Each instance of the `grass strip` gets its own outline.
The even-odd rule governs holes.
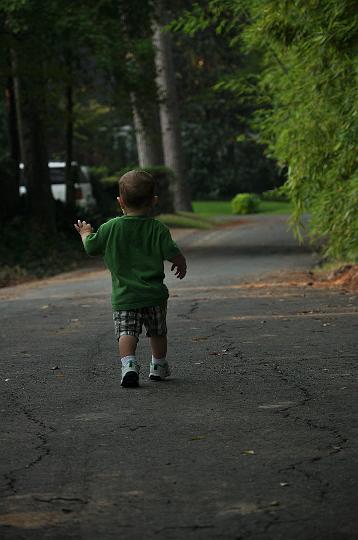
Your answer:
[[[224,215],[233,215],[231,209],[231,205],[230,201],[194,201],[193,204],[194,212],[202,217],[210,217]],[[288,202],[278,201],[267,201],[261,200],[258,211],[257,213],[276,214],[289,214],[292,210],[292,204]]]
[[[157,217],[160,221],[169,227],[176,228],[185,228],[206,229],[210,229],[214,227],[214,222],[207,218],[187,212],[180,212],[173,214],[162,214]]]

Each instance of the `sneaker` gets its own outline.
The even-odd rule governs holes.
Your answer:
[[[151,380],[160,381],[164,379],[170,375],[170,370],[169,366],[167,362],[159,364],[160,363],[155,363],[155,365],[152,361],[150,364],[150,370],[149,377]]]
[[[125,367],[122,367],[122,374],[121,385],[124,387],[138,387],[139,385],[139,373],[140,369],[139,365],[135,362],[130,361]]]

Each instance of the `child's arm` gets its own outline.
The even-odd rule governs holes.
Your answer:
[[[78,233],[80,234],[83,244],[85,244],[85,239],[93,232],[93,228],[90,224],[83,221],[78,220],[77,225],[75,222],[74,226]]]
[[[108,237],[112,229],[113,224],[117,219],[113,219],[101,225],[94,234],[93,229],[90,224],[83,221],[78,220],[77,225],[75,222],[74,226],[77,232],[80,234],[85,251],[89,255],[100,255],[104,256],[106,248]]]
[[[168,260],[173,263],[171,268],[171,272],[175,270],[175,276],[177,276],[177,278],[182,279],[185,277],[187,269],[186,260],[182,253],[179,253],[179,254],[169,259]]]
[[[167,260],[172,263],[171,271],[175,271],[175,276],[180,279],[182,279],[185,277],[187,270],[186,259],[180,251],[177,245],[173,240],[170,233],[169,229],[162,224],[163,229],[161,237],[161,243],[163,260]]]

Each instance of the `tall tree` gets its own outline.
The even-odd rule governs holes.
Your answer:
[[[66,74],[65,91],[65,175],[66,197],[66,204],[72,207],[75,203],[75,193],[73,176],[72,172],[73,152],[74,128],[74,110],[73,87],[73,61],[71,49],[66,48],[64,53],[65,57]]]
[[[160,135],[160,127],[157,103],[155,99],[151,102],[146,101],[145,106],[145,111],[143,111],[143,104],[139,103],[137,94],[133,91],[131,94],[131,100],[138,156],[138,159],[140,167],[145,167],[159,165],[163,165],[163,156],[162,143]]]
[[[5,221],[12,218],[16,213],[18,207],[19,197],[20,173],[20,161],[21,161],[17,119],[15,92],[13,75],[10,72],[6,82],[5,97],[5,111],[7,123],[9,153],[3,157],[0,167],[1,171],[1,191],[2,195],[0,198],[0,220]]]
[[[49,43],[47,26],[51,27],[52,17],[45,21],[39,5],[32,0],[25,0],[21,2],[3,2],[0,6],[0,18],[4,31],[2,38],[7,49],[11,51],[11,63],[15,97],[18,132],[25,177],[27,181],[28,204],[31,221],[36,227],[51,231],[55,230],[54,201],[52,196],[48,166],[47,137],[47,112],[46,108],[47,82],[46,66],[48,55],[47,44]]]
[[[167,21],[163,7],[159,1],[156,15],[153,21],[153,41],[155,52],[155,60],[157,72],[157,81],[159,96],[159,105],[163,147],[165,165],[172,169],[175,181],[173,186],[174,204],[176,210],[191,211],[192,209],[189,190],[186,180],[180,126],[180,119],[173,62],[171,38],[169,31],[165,30],[164,26]]]
[[[157,91],[155,81],[155,70],[153,48],[151,38],[151,22],[152,8],[149,3],[145,10],[143,5],[131,5],[130,9],[126,10],[122,20],[125,30],[124,34],[126,53],[126,87],[130,97],[136,141],[139,165],[143,167],[163,164],[163,152],[160,128]]]
[[[46,90],[42,62],[38,60],[36,76],[32,70],[31,78],[26,74],[25,61],[28,66],[28,58],[26,53],[18,51],[18,67],[22,66],[18,76],[19,82],[17,89],[19,108],[18,113],[21,119],[22,133],[22,141],[24,168],[24,174],[27,181],[27,188],[29,207],[31,218],[36,227],[50,231],[54,231],[56,227],[54,207],[54,200],[52,196],[50,176],[49,172],[46,127]]]

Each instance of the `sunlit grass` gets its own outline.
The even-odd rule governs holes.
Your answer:
[[[180,212],[175,214],[162,214],[157,217],[160,221],[169,227],[185,228],[206,229],[211,229],[215,224],[210,220],[197,214],[186,212]]]
[[[287,214],[291,213],[293,208],[291,203],[290,202],[278,201],[260,201],[259,209],[259,213],[280,214]]]
[[[169,227],[188,228],[205,229],[209,229],[220,223],[220,216],[233,216],[231,209],[231,205],[230,201],[195,201],[192,203],[194,212],[180,212],[173,214],[162,214],[157,218]],[[273,214],[289,214],[292,209],[292,204],[287,202],[265,201],[260,201],[259,209],[258,213]]]
[[[193,206],[194,212],[203,216],[224,215],[232,215],[230,201],[193,201]]]
[[[202,217],[211,217],[223,215],[233,215],[231,211],[231,205],[230,201],[194,201],[193,204],[194,212]],[[281,214],[290,213],[292,210],[292,206],[290,202],[267,201],[260,201],[258,213]]]

